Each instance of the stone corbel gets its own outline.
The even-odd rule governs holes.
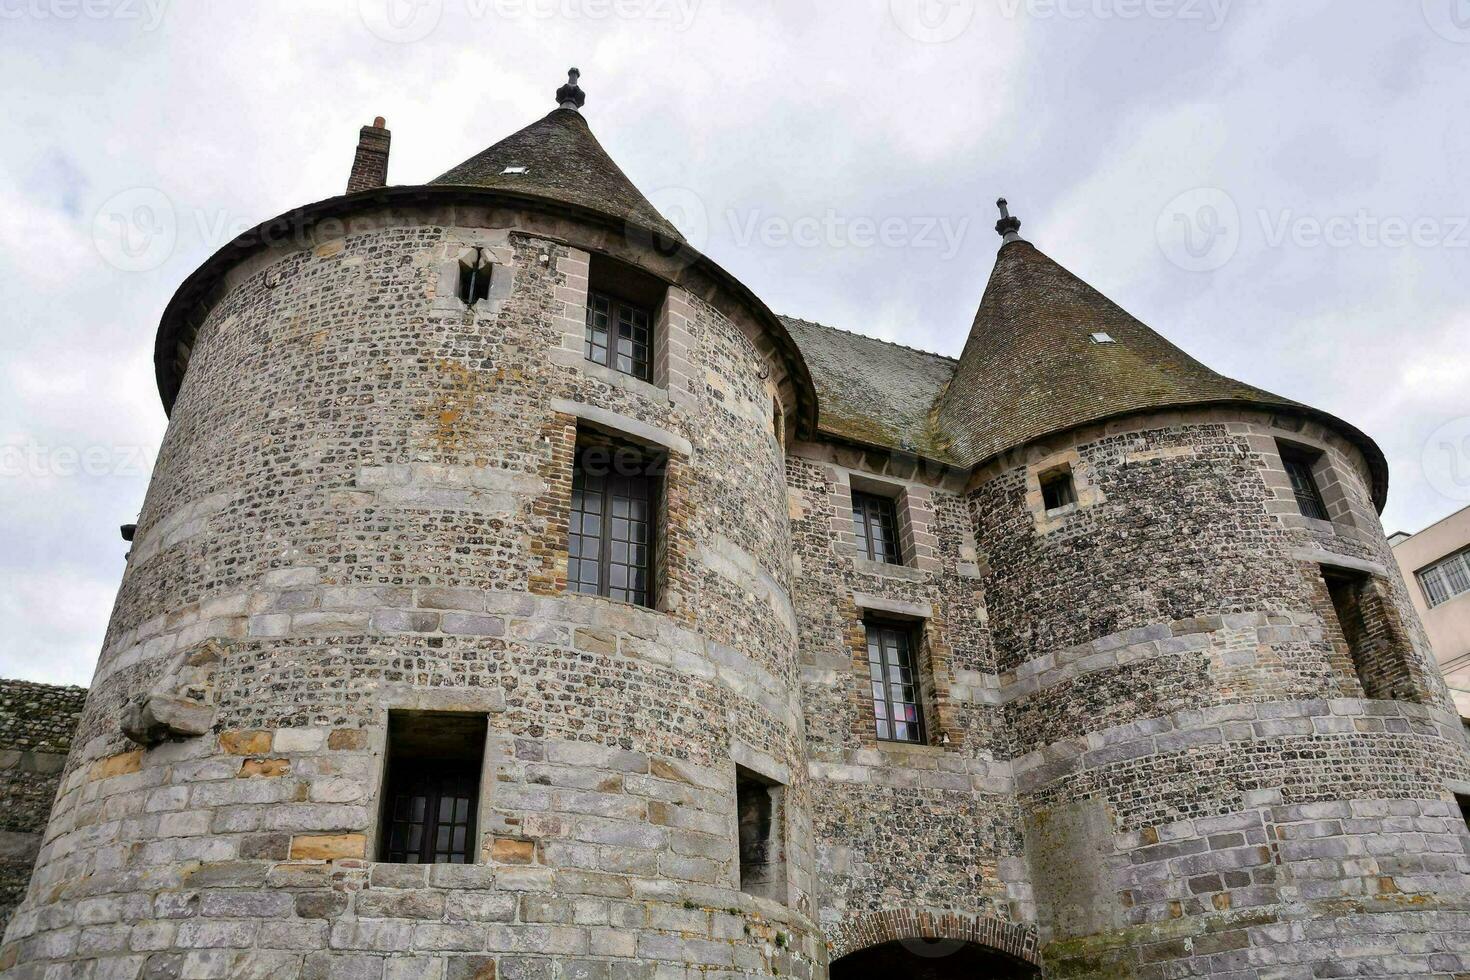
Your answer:
[[[214,679],[216,668],[223,658],[224,650],[217,641],[210,640],[197,647],[179,654],[169,666],[153,689],[141,695],[124,710],[120,723],[123,734],[138,744],[151,747],[165,741],[197,737],[211,731],[215,721],[217,701]]]

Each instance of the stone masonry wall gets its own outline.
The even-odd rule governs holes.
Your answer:
[[[1009,772],[1010,742],[992,697],[996,671],[976,551],[963,498],[943,472],[928,472],[911,461],[875,470],[871,457],[804,442],[787,459],[787,475],[796,566],[796,602],[801,624],[801,677],[813,786],[813,820],[820,869],[822,926],[839,953],[876,917],[956,916],[1010,939],[1005,952],[1034,955],[1027,880]],[[874,726],[863,616],[908,617],[922,641],[916,655],[925,684],[926,745],[878,741]],[[896,494],[900,522],[916,526],[919,549],[909,540],[902,567],[873,562],[858,554],[851,518],[852,484]]]
[[[643,260],[631,245],[579,226],[523,215],[472,211],[375,217],[345,234],[259,255],[237,268],[200,332],[139,524],[139,533],[27,902],[12,923],[0,967],[27,978],[54,964],[100,976],[591,977],[672,980],[713,971],[810,977],[826,956],[818,939],[785,497],[771,414],[781,370],[743,315],[704,283],[672,287],[660,316],[667,339],[657,385],[601,370],[581,357],[589,247]],[[666,582],[654,610],[563,592],[570,450],[578,425],[613,430],[668,454]],[[472,711],[489,716],[475,864],[424,868],[373,861],[389,709]],[[171,664],[209,644],[218,709],[213,733],[140,750],[119,734],[119,714],[135,696],[170,685]],[[786,785],[786,876],[780,901],[740,893],[735,818],[735,764]],[[490,298],[467,311],[448,289],[459,254],[478,244],[495,263]]]
[[[1414,622],[1367,493],[1361,460],[1343,441],[1315,426],[1252,413],[1203,411],[1095,427],[993,466],[976,476],[969,497],[988,572],[983,578],[1005,725],[1014,737],[1013,775],[1049,977],[1315,977],[1329,975],[1449,977],[1470,968],[1470,867],[1465,829],[1449,789],[1469,776],[1465,740],[1417,630],[1400,626],[1394,653],[1421,685],[1412,698],[1370,699],[1351,668],[1323,588],[1324,568],[1368,576],[1405,624]],[[1275,445],[1283,437],[1321,450],[1333,522],[1313,521],[1298,514]],[[1080,502],[1047,512],[1033,483],[1061,461],[1071,466]]]
[[[25,890],[60,781],[60,776],[86,693],[84,688],[41,684],[15,680],[0,680],[0,802],[0,926],[7,922]]]

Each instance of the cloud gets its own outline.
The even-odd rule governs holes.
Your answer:
[[[960,351],[994,257],[994,198],[1008,196],[1028,238],[1182,346],[1224,372],[1338,412],[1379,439],[1395,468],[1388,523],[1417,529],[1456,507],[1421,479],[1419,456],[1430,431],[1466,413],[1464,248],[1311,245],[1267,235],[1285,219],[1324,222],[1345,216],[1453,219],[1466,211],[1461,163],[1470,152],[1462,48],[1391,5],[1361,6],[1347,19],[1322,0],[1290,4],[1127,4],[960,0],[964,23],[930,20],[923,30],[893,14],[923,0],[878,0],[811,6],[764,0],[430,0],[438,18],[420,40],[399,44],[368,16],[377,0],[314,6],[284,1],[229,5],[167,3],[150,31],[147,4],[83,4],[95,16],[7,18],[0,36],[0,66],[12,135],[0,147],[0,299],[4,305],[0,448],[26,461],[21,474],[0,478],[1,573],[10,627],[0,645],[0,673],[85,683],[98,650],[125,550],[116,528],[138,512],[147,478],[121,464],[62,472],[56,450],[153,454],[165,428],[150,369],[154,329],[173,289],[230,235],[287,209],[343,190],[359,126],[382,114],[393,131],[392,182],[424,182],[545,112],[568,64],[582,68],[589,121],[612,155],[644,190],[694,193],[710,216],[708,252],[780,311],[950,354]],[[1219,269],[1194,273],[1171,263],[1156,236],[1161,209],[1192,188],[1224,189],[1240,212],[1239,248]],[[127,270],[97,237],[99,211],[137,254]],[[893,221],[908,230],[894,245],[852,236],[853,223]],[[930,220],[961,230],[947,248],[924,247],[917,226]],[[740,233],[753,227],[820,228],[815,241]]]

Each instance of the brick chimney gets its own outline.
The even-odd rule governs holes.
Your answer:
[[[385,127],[384,117],[376,117],[372,125],[361,127],[359,141],[346,190],[349,193],[385,186],[386,182],[391,134]]]

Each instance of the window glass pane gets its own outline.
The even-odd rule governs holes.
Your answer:
[[[1470,577],[1467,573],[1466,560],[1464,555],[1457,555],[1444,563],[1443,567],[1449,590],[1453,594],[1460,594],[1470,589]]]
[[[896,508],[893,499],[855,491],[852,493],[854,526],[862,553],[870,560],[900,565],[897,532]]]
[[[1443,577],[1441,569],[1436,567],[1425,570],[1420,576],[1428,604],[1432,607],[1447,600],[1449,596]]]
[[[583,469],[583,457],[579,454],[574,469],[572,511],[569,522],[568,590],[604,596],[644,605],[650,605],[652,518],[652,505],[656,492],[653,476],[638,472],[596,477]],[[618,467],[632,466],[649,471],[651,463],[617,452]]]
[[[867,631],[871,691],[876,731],[880,739],[919,742],[923,741],[921,712],[918,702],[918,691],[914,676],[911,634],[906,628],[867,624]]]

